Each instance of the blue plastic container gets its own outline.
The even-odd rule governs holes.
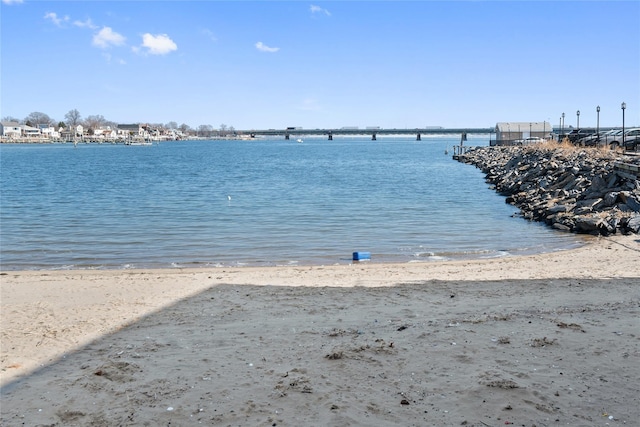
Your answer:
[[[353,261],[358,261],[369,260],[371,259],[371,255],[370,252],[353,252]]]

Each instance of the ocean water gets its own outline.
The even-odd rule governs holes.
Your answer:
[[[0,145],[0,261],[2,270],[163,268],[253,265],[306,265],[350,263],[352,251],[371,251],[371,262],[433,262],[449,259],[494,257],[546,252],[582,245],[583,237],[559,232],[513,215],[518,211],[490,188],[480,170],[451,159],[451,148],[459,139],[448,137],[430,137],[416,142],[414,137],[340,138],[332,140],[306,137],[303,143],[281,139],[262,139],[250,141],[201,141],[163,142],[149,146],[130,146],[103,144]],[[467,145],[488,145],[488,137],[470,137]]]

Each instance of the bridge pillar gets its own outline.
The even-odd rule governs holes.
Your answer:
[[[374,132],[372,135],[372,141],[376,141],[376,135]]]
[[[421,141],[421,135],[422,134],[418,133],[416,139],[417,141]]]
[[[290,135],[287,133],[285,133],[285,140],[289,140],[290,139]]]
[[[329,132],[328,135],[328,140],[331,141],[333,140],[333,137],[332,132]]]

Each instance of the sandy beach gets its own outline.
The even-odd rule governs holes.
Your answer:
[[[636,236],[595,237],[584,248],[530,256],[448,262],[389,264],[367,262],[345,265],[199,269],[86,271],[3,271],[1,277],[1,344],[0,361],[2,392],[0,426],[129,426],[140,425],[319,426],[552,426],[640,425],[640,238]]]

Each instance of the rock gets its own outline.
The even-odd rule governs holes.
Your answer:
[[[566,205],[558,205],[551,207],[546,211],[550,214],[561,212],[567,212],[571,209]]]
[[[576,202],[576,208],[586,208],[584,207],[591,209],[603,200],[600,198],[596,198],[594,199],[584,199]]]
[[[640,201],[634,195],[627,191],[619,192],[619,196],[623,203],[624,203],[628,206],[630,210],[637,212],[640,212]]]
[[[559,223],[553,223],[552,226],[555,229],[562,231],[571,231],[571,228],[563,224]]]
[[[614,206],[617,201],[619,192],[613,191],[615,192],[610,192],[605,195],[603,200],[604,204],[604,206],[609,207]]]
[[[583,216],[581,217],[577,217],[575,221],[577,229],[582,232],[586,233],[590,233],[596,231],[600,228],[602,224],[602,219],[594,217]]]
[[[462,162],[474,165],[485,173],[487,183],[497,192],[505,196],[505,201],[519,208],[522,217],[529,220],[543,221],[555,229],[572,232],[608,235],[618,231],[638,233],[640,228],[640,180],[617,175],[614,170],[614,163],[620,161],[626,163],[640,165],[640,158],[629,156],[621,157],[616,152],[589,149],[579,150],[563,148],[554,144],[542,148],[520,147],[483,147],[472,149],[458,159]]]
[[[640,215],[636,215],[636,216],[631,218],[626,221],[625,225],[625,229],[633,233],[638,234],[640,233]]]

